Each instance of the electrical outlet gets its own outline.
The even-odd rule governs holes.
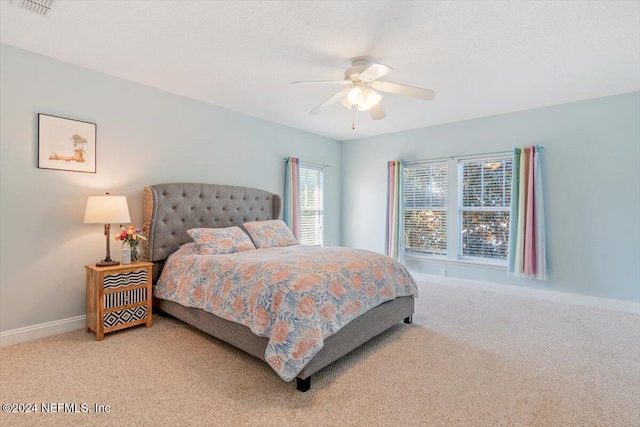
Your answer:
[[[446,277],[447,275],[447,269],[445,268],[441,268],[441,275],[442,277]]]

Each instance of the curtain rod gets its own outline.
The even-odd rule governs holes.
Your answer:
[[[511,150],[507,150],[490,152],[474,154],[460,155],[447,156],[436,158],[432,158],[420,160],[405,161],[404,164],[421,163],[426,161],[430,162],[448,159],[461,158],[466,158],[481,157],[495,155],[505,155],[514,153],[512,148]],[[539,150],[539,151],[543,151],[544,147],[543,146],[535,145]],[[523,147],[514,147],[517,148],[528,148],[532,146],[525,146]]]
[[[323,168],[327,168],[331,167],[331,165],[323,164],[321,164],[310,162],[299,160],[301,163],[306,164],[312,166]],[[284,160],[285,162],[289,160],[289,157],[285,157]]]

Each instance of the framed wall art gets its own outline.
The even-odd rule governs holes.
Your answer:
[[[38,168],[92,173],[96,173],[96,154],[97,124],[53,116],[40,113],[38,117]]]

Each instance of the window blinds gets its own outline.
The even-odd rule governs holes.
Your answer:
[[[461,228],[460,232],[461,252],[461,257],[477,257],[501,260],[506,260],[508,251],[509,222],[511,198],[512,158],[494,158],[488,159],[480,159],[460,160],[459,165],[459,180],[460,214]]]
[[[434,162],[405,165],[403,176],[403,203],[404,237],[405,252],[441,255],[447,255],[447,207],[448,187],[447,162]]]
[[[307,245],[323,245],[323,240],[324,178],[324,171],[319,167],[314,167],[307,164],[301,163],[299,173],[300,222],[299,237],[299,243]]]

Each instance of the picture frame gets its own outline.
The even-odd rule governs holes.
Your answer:
[[[89,173],[96,173],[97,124],[39,113],[38,118],[38,168]]]

